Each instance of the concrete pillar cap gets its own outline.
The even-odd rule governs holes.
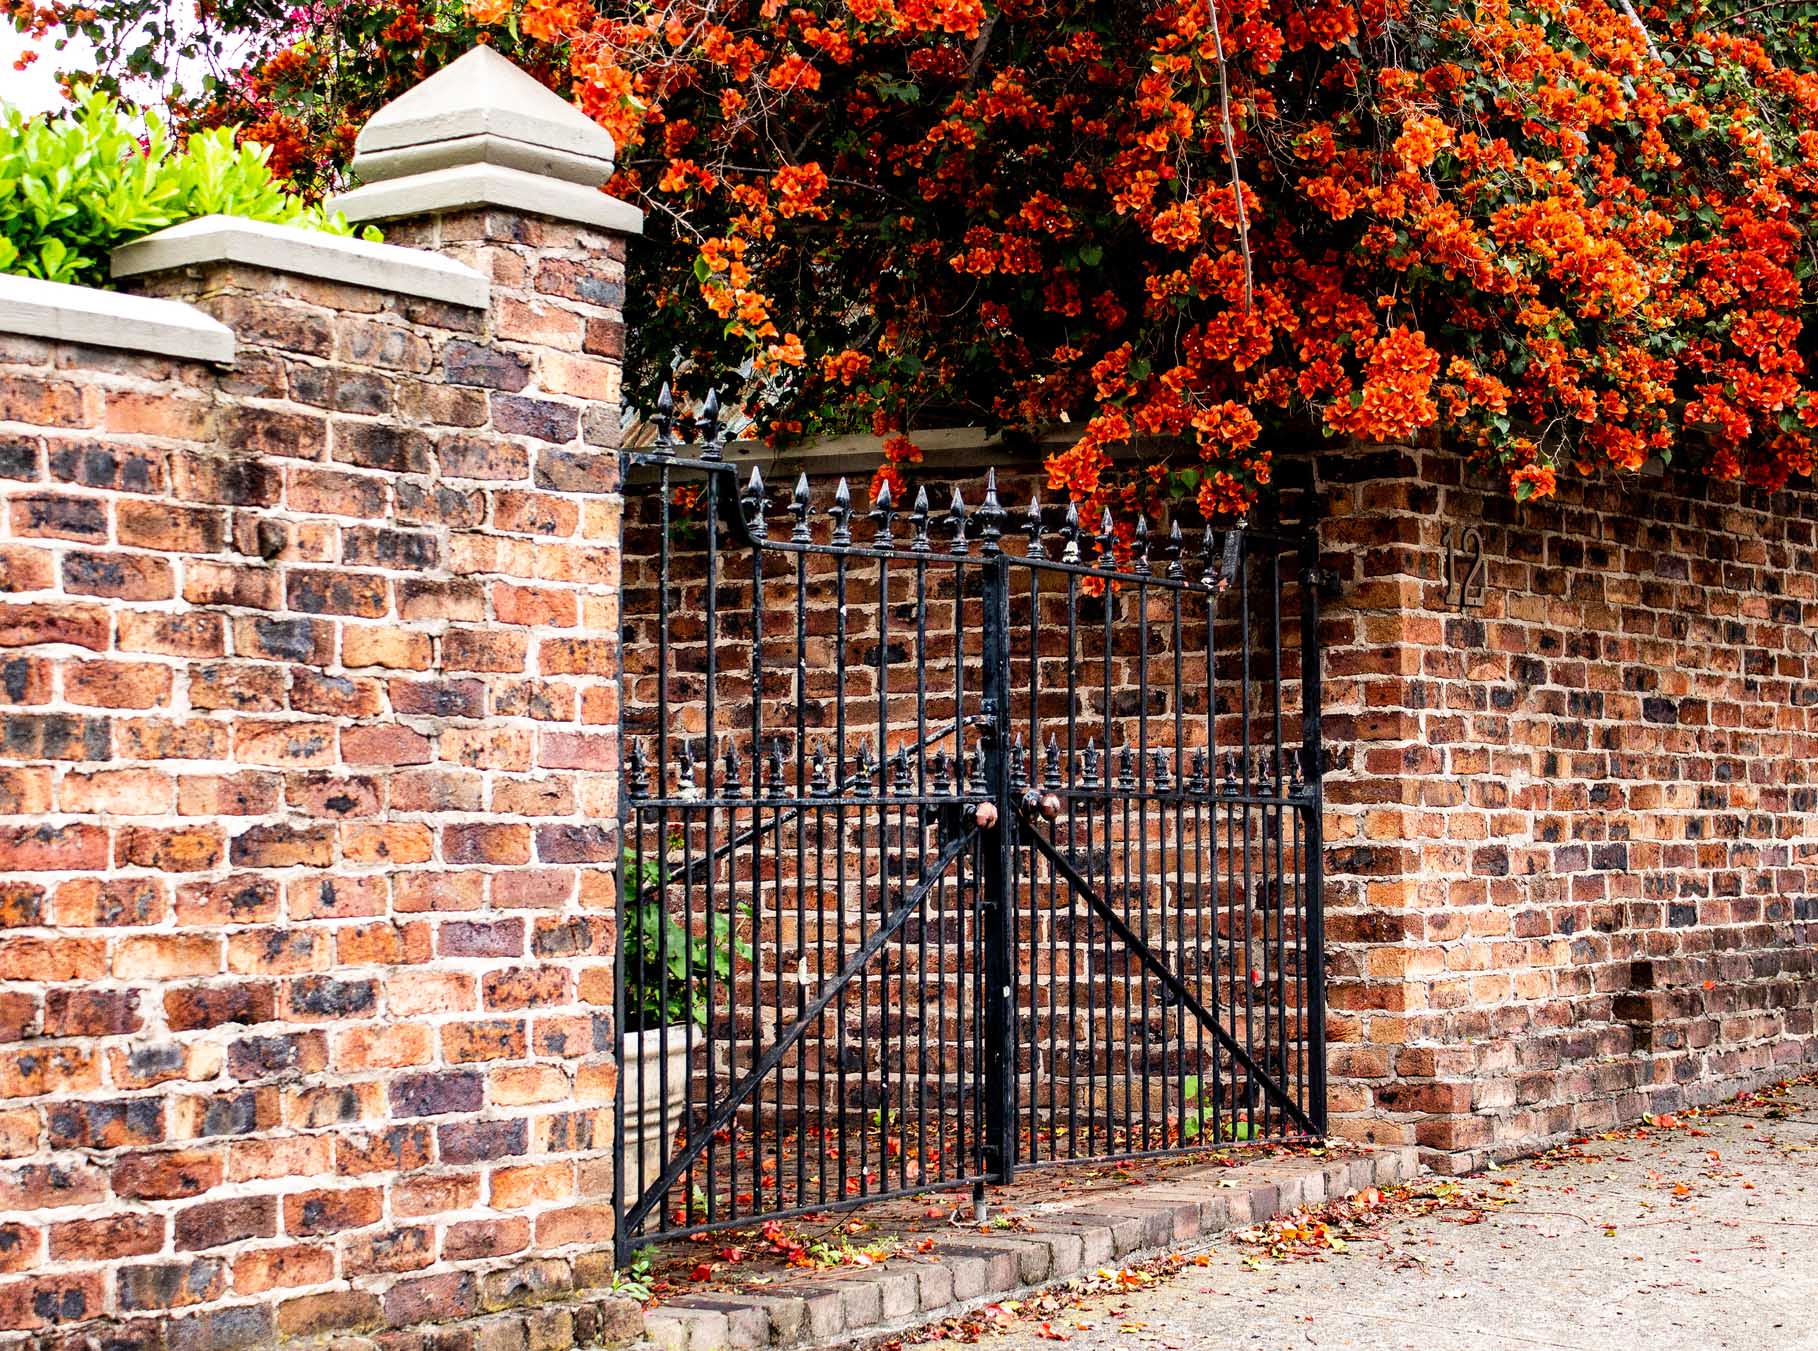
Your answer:
[[[574,106],[489,46],[478,46],[375,113],[357,136],[353,172],[360,181],[368,184],[460,165],[491,164],[597,188],[611,178],[617,150],[612,135]]]

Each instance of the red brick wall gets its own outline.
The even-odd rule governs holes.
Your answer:
[[[390,229],[390,242],[434,245],[492,276],[487,312],[223,264],[155,278],[144,289],[196,303],[234,328],[242,345],[232,369],[0,337],[0,701],[0,1274],[0,1329],[55,1338],[74,1328],[152,1344],[172,1309],[202,1345],[447,1317],[504,1303],[516,1278],[496,1270],[537,1256],[536,1289],[597,1277],[605,1262],[564,1260],[609,1243],[614,1039],[611,1024],[617,737],[617,414],[624,242],[513,215],[476,213]]]
[[[1765,494],[1674,477],[1566,483],[1557,500],[1522,505],[1468,476],[1456,456],[1387,451],[1320,461],[1328,562],[1345,580],[1326,622],[1327,735],[1341,762],[1326,784],[1335,1122],[1344,1135],[1427,1145],[1449,1166],[1712,1098],[1818,1055],[1814,850],[1818,850],[1818,494]],[[1486,587],[1480,609],[1447,603],[1445,531],[1475,525],[1481,529]]]

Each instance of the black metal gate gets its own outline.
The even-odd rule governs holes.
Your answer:
[[[818,505],[805,478],[778,504],[755,473],[741,489],[708,422],[701,445],[628,453],[623,689],[625,742],[618,1024],[643,1047],[619,1080],[618,1245],[621,1262],[637,1243],[940,1188],[983,1186],[1030,1166],[1316,1135],[1324,1128],[1316,551],[1311,536],[1246,529],[1128,536],[1030,501],[1012,517],[989,479],[980,504],[878,501],[859,515],[844,482]]]

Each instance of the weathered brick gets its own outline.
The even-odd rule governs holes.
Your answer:
[[[309,1236],[365,1227],[378,1221],[382,1215],[382,1192],[374,1188],[347,1188],[334,1190],[321,1190],[289,1194],[283,1198],[284,1229],[288,1235]]]
[[[73,551],[63,555],[61,571],[64,589],[69,593],[141,601],[167,600],[175,595],[172,568],[164,559],[142,554]]]
[[[173,673],[169,667],[158,663],[95,660],[67,664],[64,671],[65,697],[69,702],[87,707],[141,709],[159,707],[169,703],[173,684]]]
[[[477,385],[496,390],[515,391],[523,389],[530,379],[530,366],[524,358],[513,352],[457,339],[447,344],[443,351],[443,368],[449,381],[459,384]]]
[[[57,923],[65,928],[88,928],[152,925],[162,920],[168,908],[165,882],[154,878],[79,878],[60,884],[56,889],[54,906]]]
[[[484,1101],[483,1081],[479,1075],[471,1072],[442,1071],[434,1073],[404,1075],[391,1081],[388,1089],[394,1116],[411,1118],[477,1112]]]
[[[323,613],[379,619],[390,609],[390,584],[381,576],[341,572],[292,571],[287,578],[287,602],[292,609],[306,613]]]
[[[65,871],[106,867],[109,833],[104,827],[88,824],[46,825],[0,827],[0,866],[13,871]]]
[[[53,586],[55,557],[49,550],[24,546],[0,546],[0,589],[11,593],[47,590]]]
[[[126,1035],[136,1032],[144,1025],[139,1010],[140,993],[135,990],[80,990],[58,989],[47,992],[45,999],[44,1028],[46,1036],[96,1037]]]
[[[49,1251],[52,1259],[61,1262],[86,1261],[112,1261],[119,1258],[155,1254],[163,1249],[167,1222],[162,1215],[133,1212],[99,1219],[66,1221],[52,1225],[49,1231]]]
[[[199,1195],[220,1184],[223,1176],[223,1158],[218,1152],[194,1150],[131,1153],[114,1164],[111,1173],[111,1184],[116,1195],[139,1200],[168,1200]]]
[[[252,1238],[267,1238],[275,1236],[278,1216],[278,1201],[274,1195],[233,1198],[201,1203],[176,1211],[173,1221],[173,1240],[176,1251],[204,1250],[224,1246]]]
[[[8,514],[13,533],[20,536],[53,538],[103,544],[110,533],[108,504],[102,500],[51,493],[34,493],[14,496],[8,501]]]
[[[101,651],[107,648],[111,624],[106,609],[91,605],[12,604],[0,609],[0,646],[17,647],[62,643]]]

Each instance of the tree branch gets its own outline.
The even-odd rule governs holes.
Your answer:
[[[1244,267],[1244,306],[1246,315],[1254,308],[1254,268],[1248,230],[1247,212],[1230,108],[1229,81],[1218,8],[1219,0],[1212,0],[1209,10],[1219,72],[1219,87],[1221,130],[1230,168],[1231,182],[1234,193],[1238,239]]]
[[[969,92],[974,86],[981,71],[993,31],[998,21],[999,14],[995,12],[985,18],[969,58],[964,87]]]
[[[1639,14],[1630,0],[1620,0],[1621,7],[1639,34],[1651,58],[1658,63],[1662,63],[1662,58]]]

